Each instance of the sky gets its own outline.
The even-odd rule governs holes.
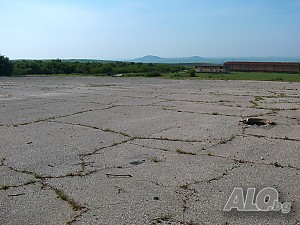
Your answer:
[[[186,57],[191,56],[214,57],[265,57],[269,56],[286,57],[300,57],[300,0],[0,0],[0,54],[5,55],[12,59],[84,58],[95,59],[131,59],[147,55],[155,55],[163,57]]]

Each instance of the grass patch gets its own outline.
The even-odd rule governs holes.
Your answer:
[[[201,73],[196,73],[195,76],[191,77],[189,70],[185,69],[187,70],[183,70],[175,72],[145,72],[127,73],[123,73],[123,77],[157,77],[167,79],[176,79],[209,80],[244,80],[267,81],[291,82],[300,82],[300,74],[281,73],[259,72],[232,72],[228,74],[223,74]],[[63,76],[61,77],[70,76],[109,76],[106,74],[101,73],[97,74],[63,74],[41,75],[26,75],[29,76]]]
[[[299,74],[278,73],[258,72],[232,72],[229,74],[216,74],[204,73],[198,74],[197,78],[199,79],[203,79],[224,80],[247,80],[266,81],[274,81],[295,82],[300,82],[300,78]]]

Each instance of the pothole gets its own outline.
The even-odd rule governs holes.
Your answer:
[[[252,125],[262,126],[265,125],[275,125],[277,124],[273,121],[270,121],[266,119],[262,118],[246,118],[246,119],[239,121],[241,122],[245,123],[243,124]]]

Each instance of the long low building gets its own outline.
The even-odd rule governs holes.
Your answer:
[[[300,63],[292,62],[226,62],[225,61],[224,66],[228,66],[230,69],[230,71],[241,71],[260,72],[279,72],[294,73],[298,73],[300,69]]]
[[[196,72],[203,73],[229,73],[230,71],[228,66],[218,65],[202,65],[200,66],[196,66],[195,68]]]

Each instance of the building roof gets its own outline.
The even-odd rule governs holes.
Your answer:
[[[287,65],[292,66],[299,65],[300,63],[300,62],[225,62],[224,65],[242,65],[240,64],[247,65],[275,65],[273,66],[278,65],[278,66],[281,65]]]

